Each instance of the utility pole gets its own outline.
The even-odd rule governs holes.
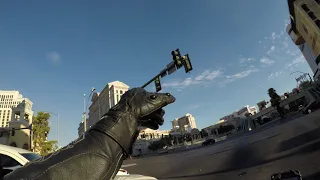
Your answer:
[[[84,134],[86,131],[86,104],[85,97],[86,99],[86,94],[84,94],[84,111],[83,115],[84,121],[83,120],[84,124]]]
[[[84,118],[84,134],[87,130],[87,123],[86,125],[87,121],[86,115],[87,113],[87,109],[88,103],[90,99],[91,96],[96,89],[93,87],[92,88],[90,94],[88,97],[87,104],[86,102],[85,98],[86,100],[86,94],[84,94],[84,116],[83,114]]]

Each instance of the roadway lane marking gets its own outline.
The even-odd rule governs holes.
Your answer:
[[[120,166],[123,168],[134,166],[138,165],[135,163],[131,163],[133,164],[127,164]]]

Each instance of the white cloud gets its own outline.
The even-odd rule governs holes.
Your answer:
[[[284,72],[281,71],[272,73],[268,76],[268,80],[270,80],[277,77],[283,73]]]
[[[218,76],[222,74],[223,73],[219,70],[215,71],[213,71],[206,76],[205,79],[208,80],[212,81],[213,80],[218,77]]]
[[[225,76],[225,78],[222,82],[221,81],[219,85],[221,86],[219,87],[223,87],[227,84],[232,82],[246,77],[250,75],[250,74],[258,71],[258,69],[253,69],[244,71],[231,75]]]
[[[210,71],[208,70],[203,71],[200,75],[198,75],[195,79],[195,80],[200,81],[204,79],[204,78],[210,74]]]
[[[272,44],[275,44],[275,40],[278,39],[279,39],[284,35],[284,31],[280,31],[280,32],[278,35],[276,32],[272,32],[271,36]]]
[[[274,41],[276,37],[276,33],[274,32],[272,32],[271,39]]]
[[[239,60],[240,63],[251,62],[249,61],[254,61],[255,59],[251,57],[247,58],[241,57]]]
[[[57,64],[61,62],[61,57],[57,52],[53,51],[54,52],[50,52],[46,54],[46,56],[47,60],[54,64]]]
[[[267,65],[271,65],[275,63],[276,62],[266,57],[262,57],[260,60],[261,63]]]
[[[275,46],[273,46],[275,45],[271,46],[269,50],[267,52],[268,56],[269,55],[273,52],[275,51]]]
[[[295,67],[299,66],[301,64],[305,63],[306,61],[303,55],[296,57],[293,61],[287,64],[286,63],[286,68]]]
[[[182,88],[187,87],[193,85],[204,85],[214,80],[223,74],[222,70],[220,69],[212,71],[208,70],[206,70],[204,71],[194,78],[190,77],[183,80],[175,80],[165,83],[162,85],[164,88],[168,87],[177,88]]]
[[[188,111],[200,108],[200,105],[198,104],[194,104],[190,105],[186,108],[187,110]]]
[[[283,41],[283,45],[286,49],[290,46],[289,45],[287,41]]]
[[[289,19],[285,19],[284,22],[285,29],[286,29],[288,24],[290,23],[290,20]]]
[[[222,74],[221,70],[212,71],[206,70],[199,75],[194,78],[195,81],[212,80],[215,79],[217,77]]]
[[[192,77],[186,78],[183,80],[174,80],[169,82],[163,83],[162,87],[167,88],[175,88],[179,91],[182,91],[183,88],[189,87],[193,85],[201,85],[205,87],[210,84],[216,82],[221,85],[225,85],[227,83],[233,82],[233,81],[244,78],[250,75],[250,74],[258,71],[258,69],[253,69],[242,71],[232,75],[227,75],[223,76],[223,73],[221,69],[220,69],[212,71],[208,70],[204,71],[197,76],[193,78]],[[252,68],[255,66],[251,66]],[[220,78],[220,80],[217,79]]]
[[[253,70],[248,70],[237,73],[232,75],[226,76],[227,79],[231,79],[235,80],[237,79],[241,79],[248,76],[249,75],[254,72],[256,72],[259,70],[257,69],[251,69]]]

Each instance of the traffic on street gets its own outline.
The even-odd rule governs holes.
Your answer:
[[[303,179],[316,179],[320,178],[319,170],[320,164],[319,158],[320,154],[320,122],[318,117],[320,117],[320,109],[310,114],[289,120],[279,125],[267,127],[260,131],[228,140],[209,146],[177,153],[147,157],[135,158],[125,161],[124,165],[129,172],[143,174],[155,177],[159,179],[224,179],[270,179],[272,174],[286,170],[295,169],[299,170],[303,176]]]

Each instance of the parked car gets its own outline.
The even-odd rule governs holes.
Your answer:
[[[215,143],[215,140],[213,139],[208,139],[202,143],[202,146],[206,146],[211,145]]]
[[[169,152],[169,148],[166,146],[162,148],[157,150],[157,153],[160,154],[164,154]]]
[[[8,146],[0,144],[0,163],[2,164],[2,168],[1,171],[3,172],[2,175],[3,176],[17,169],[18,168],[22,167],[29,162],[32,161],[39,159],[41,156],[30,151],[23,149],[10,146]],[[129,179],[133,180],[142,179],[148,180],[155,179],[157,178],[147,176],[139,175],[133,175],[129,174],[126,170],[120,168],[115,178],[115,180]],[[1,176],[0,179],[2,178]]]
[[[39,158],[41,158],[42,157],[32,152],[27,150],[14,147],[10,146],[2,145],[0,143],[0,157],[2,168],[3,176],[13,171],[18,168],[22,167],[23,166],[30,161],[33,161]]]

